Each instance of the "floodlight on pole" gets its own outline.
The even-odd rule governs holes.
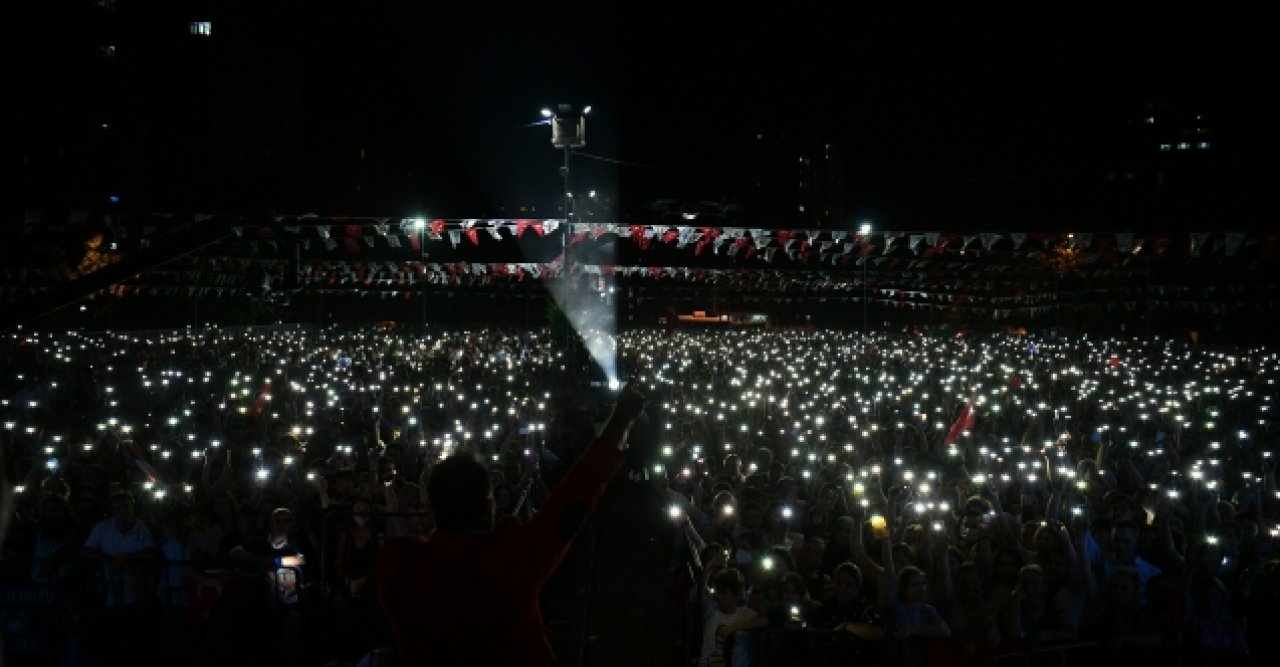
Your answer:
[[[417,260],[421,266],[426,264],[426,218],[413,218],[410,223],[417,234]],[[426,283],[422,284],[422,332],[426,333]]]
[[[863,251],[861,260],[863,268],[862,286],[863,288],[863,321],[862,328],[864,335],[867,330],[868,288],[868,274],[869,254]],[[860,226],[859,231],[863,249],[870,240],[869,239],[872,230],[872,226],[870,222],[863,222]]]
[[[564,214],[566,227],[571,222],[572,197],[570,185],[570,153],[572,149],[584,147],[586,143],[585,138],[585,114],[590,111],[591,105],[585,105],[580,112],[572,104],[558,104],[554,113],[549,109],[543,109],[542,114],[551,118],[553,147],[564,150],[564,162],[560,170],[564,183]],[[564,269],[567,275],[568,263],[568,256],[566,253]]]

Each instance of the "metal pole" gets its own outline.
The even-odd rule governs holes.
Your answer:
[[[564,178],[564,208],[566,224],[570,221],[570,201],[571,197],[570,184],[570,148],[566,146],[564,150],[564,165],[562,169],[562,173]]]
[[[569,253],[568,238],[571,231],[570,206],[570,149],[567,145],[564,149],[564,164],[561,170],[564,183],[564,228],[562,232],[562,260],[561,281],[569,278]]]
[[[864,255],[862,259],[863,261],[863,332],[867,332],[867,310],[868,304],[867,299],[868,295],[867,278],[867,266],[869,259],[869,255]]]
[[[425,287],[425,283],[422,279],[425,275],[421,270],[418,283],[422,292],[421,305],[422,311],[421,332],[425,335],[427,324],[427,291]],[[420,266],[425,266],[425,226],[418,230],[420,243],[419,245],[420,253]]]
[[[568,318],[571,310],[576,307],[578,295],[568,282],[571,278],[571,269],[567,239],[571,223],[570,207],[571,203],[570,178],[570,147],[566,145],[564,149],[564,164],[561,169],[564,183],[564,225],[565,229],[562,235],[562,264],[561,281],[565,284],[564,295],[561,305],[561,316]]]

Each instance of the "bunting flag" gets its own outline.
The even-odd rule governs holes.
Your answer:
[[[157,470],[147,462],[132,440],[124,440],[121,446],[121,451],[129,461],[135,464],[138,469],[142,472],[148,481],[154,483],[158,481],[159,477]]]
[[[1235,256],[1240,248],[1244,240],[1244,234],[1228,232],[1224,235],[1225,241],[1225,252],[1227,256]]]
[[[972,431],[976,422],[976,415],[973,409],[976,397],[976,392],[971,392],[968,402],[948,432],[944,445],[948,445],[956,443],[965,431]]]
[[[1273,258],[1276,254],[1278,240],[1280,242],[1280,237],[1275,234],[1268,234],[1263,237],[1259,245],[1259,256],[1265,258]]]
[[[384,217],[272,215],[269,223],[219,215],[227,230],[238,234],[237,248],[247,247],[252,258],[228,257],[210,265],[207,257],[179,272],[153,268],[99,293],[105,295],[212,296],[244,294],[259,266],[286,285],[293,259],[276,257],[295,248],[328,253],[331,259],[300,269],[298,283],[308,290],[403,296],[407,287],[434,284],[486,286],[517,273],[536,280],[566,270],[562,260],[500,265],[483,262],[396,265],[381,261],[360,265],[347,261],[375,257],[369,250],[403,261],[410,253],[424,260],[426,251],[450,259],[466,234],[468,258],[479,257],[505,240],[526,239],[528,229],[541,236],[564,232],[563,243],[581,243],[613,234],[607,241],[626,245],[637,266],[610,269],[625,277],[716,281],[722,284],[805,290],[840,290],[856,279],[858,259],[876,264],[877,301],[896,308],[916,309],[949,303],[953,293],[966,293],[966,308],[983,309],[993,317],[1010,318],[1059,310],[1130,309],[1129,305],[1207,313],[1238,312],[1245,300],[1233,293],[1215,294],[1188,286],[1160,285],[1146,262],[1133,260],[1139,256],[1165,262],[1171,276],[1177,276],[1176,261],[1184,257],[1206,262],[1241,257],[1250,271],[1260,270],[1256,260],[1275,257],[1280,249],[1280,235],[1233,232],[1163,233],[1140,238],[1129,232],[1086,234],[968,231],[879,232],[880,244],[846,230],[786,229],[520,220],[436,219],[426,223],[404,218],[397,227]],[[73,218],[90,225],[110,226],[104,238],[138,248],[169,233],[176,221],[214,218],[206,215],[107,215],[90,211],[50,214],[27,210],[28,224],[53,231]],[[1082,276],[1113,279],[1116,285],[1139,283],[1145,287],[1113,299],[1120,288],[1109,287],[1107,297],[1073,288],[1066,293],[1042,283],[1043,266],[1015,260],[1039,249],[1066,245],[1083,252],[1077,270]],[[40,293],[53,278],[33,269],[6,269],[0,289],[11,298]],[[655,244],[695,265],[717,263],[717,268],[653,270],[639,253],[655,250]],[[1010,262],[960,256],[960,250],[993,251],[1006,236],[1019,254]],[[528,254],[544,261],[551,243]],[[671,255],[654,258],[653,265],[680,262]],[[484,229],[494,243],[480,244],[479,230]],[[590,271],[590,265],[575,263],[569,271]],[[911,249],[911,256],[893,257],[895,249]]]

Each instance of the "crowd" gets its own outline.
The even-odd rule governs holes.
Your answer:
[[[1166,339],[1041,338],[1009,335],[939,338],[903,334],[871,337],[818,332],[679,337],[672,345],[646,333],[624,336],[624,347],[636,350],[660,387],[660,463],[654,466],[678,530],[672,566],[688,571],[691,657],[701,664],[994,664],[1158,658],[1172,664],[1278,664],[1280,631],[1274,609],[1280,598],[1280,498],[1275,482],[1274,402],[1277,356],[1265,350],[1209,350]]]
[[[673,525],[672,565],[690,615],[687,657],[702,664],[995,664],[1009,655],[1160,655],[1168,660],[1277,663],[1280,637],[1269,609],[1280,597],[1280,520],[1271,419],[1277,356],[1265,350],[1215,350],[1157,338],[1107,339],[736,330],[673,332],[634,330],[615,339],[620,371],[649,396],[646,415],[633,433],[632,472],[657,486]],[[434,463],[457,451],[473,451],[489,465],[499,514],[528,516],[591,437],[608,401],[605,377],[585,350],[536,331],[357,332],[284,328],[264,331],[191,330],[144,334],[14,334],[1,348],[0,433],[16,513],[3,548],[5,576],[54,595],[25,600],[52,621],[23,628],[6,618],[6,655],[52,657],[70,664],[320,664],[332,658],[352,663],[391,640],[369,581],[378,545],[387,536],[429,533],[433,522],[422,489]],[[317,641],[300,642],[300,627],[321,628]]]
[[[388,536],[427,534],[433,529],[423,484],[433,464],[464,448],[484,457],[492,474],[499,515],[527,516],[546,497],[577,452],[591,440],[602,405],[586,371],[592,364],[581,348],[554,343],[546,333],[454,332],[413,336],[390,332],[280,331],[188,331],[101,335],[19,333],[4,343],[0,406],[5,468],[16,510],[4,548],[4,571],[10,599],[24,601],[21,616],[6,616],[5,649],[10,658],[54,658],[69,664],[321,664],[331,659],[353,663],[392,640],[372,588],[371,572],[379,543]],[[309,628],[320,641],[300,642],[301,628]]]

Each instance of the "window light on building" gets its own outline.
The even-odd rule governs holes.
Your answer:
[[[211,36],[211,22],[207,21],[195,21],[190,23],[190,32],[192,35],[205,36]]]

